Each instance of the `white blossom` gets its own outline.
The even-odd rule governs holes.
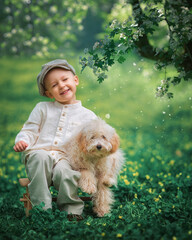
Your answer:
[[[14,34],[18,31],[16,29],[12,29],[11,33]]]
[[[11,9],[9,7],[5,7],[5,11],[6,13],[10,13],[11,11]]]
[[[124,33],[120,33],[120,37],[118,38],[123,39],[121,38],[126,39],[126,37]]]
[[[42,52],[38,51],[37,53],[36,51],[36,55],[39,57],[42,57],[43,56]]]
[[[10,33],[5,33],[4,36],[6,38],[11,38],[12,36],[12,34]]]
[[[51,6],[50,8],[50,12],[53,13],[57,13],[57,7],[55,6]]]
[[[31,46],[32,44],[32,42],[28,40],[29,41],[24,41],[23,45],[24,43],[24,46]]]
[[[16,53],[17,51],[17,47],[14,46],[11,48],[12,52]]]
[[[23,3],[28,4],[32,3],[31,2],[31,0],[23,0]]]
[[[31,40],[32,42],[36,42],[37,40],[37,38],[36,37],[32,37]]]
[[[105,118],[109,119],[110,118],[110,114],[108,112],[105,116]]]
[[[73,12],[73,8],[69,7],[68,6],[68,10],[67,8],[68,12],[72,13]]]
[[[26,21],[30,21],[31,19],[32,18],[28,15],[25,16]]]
[[[99,43],[100,42],[95,42],[94,47],[93,45],[93,49],[94,51],[97,47],[98,49]]]

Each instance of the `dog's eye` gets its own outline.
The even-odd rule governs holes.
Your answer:
[[[103,139],[107,139],[106,138],[103,134],[102,137]]]
[[[95,137],[96,136],[92,136],[91,139],[94,139]]]

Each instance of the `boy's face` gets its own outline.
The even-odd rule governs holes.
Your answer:
[[[72,104],[76,102],[76,87],[79,83],[79,78],[70,71],[60,68],[54,68],[48,72],[44,80],[45,88],[46,89],[45,94],[50,98],[55,98],[55,100],[63,104]]]

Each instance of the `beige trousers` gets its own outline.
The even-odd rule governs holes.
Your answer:
[[[49,151],[41,150],[37,150],[32,152],[26,156],[26,169],[29,180],[30,178],[29,191],[30,197],[33,205],[37,205],[44,201],[45,204],[44,209],[52,208],[52,197],[49,188],[52,183],[58,192],[57,201],[58,208],[62,211],[65,211],[69,214],[82,214],[84,206],[83,201],[79,198],[77,194],[78,186],[78,181],[80,177],[80,172],[72,170],[68,162],[63,159],[59,161],[55,164],[55,158],[53,158]]]

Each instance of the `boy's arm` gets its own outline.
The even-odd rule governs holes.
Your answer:
[[[23,127],[16,137],[15,142],[14,150],[20,150],[24,151],[27,147],[33,146],[36,141],[39,135],[40,126],[42,121],[42,115],[43,113],[42,108],[40,103],[36,105],[36,106],[31,113],[28,119],[25,123]]]

